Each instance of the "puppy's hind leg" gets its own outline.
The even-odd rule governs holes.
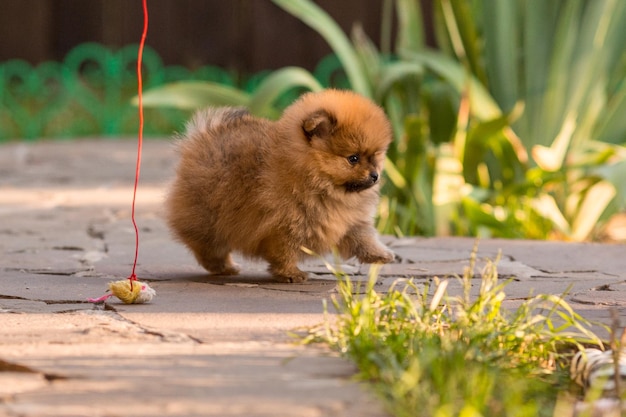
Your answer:
[[[355,256],[360,262],[367,263],[391,263],[395,258],[395,254],[379,242],[377,233],[373,226],[365,224],[353,227],[342,239],[338,245],[338,249],[342,257],[346,259]]]
[[[215,275],[235,275],[239,274],[240,270],[239,266],[233,261],[229,249],[225,247],[217,247],[206,244],[189,244],[190,247],[198,263],[208,271]]]

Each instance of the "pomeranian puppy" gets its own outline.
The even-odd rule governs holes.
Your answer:
[[[273,121],[252,116],[243,108],[208,108],[195,114],[178,144],[181,158],[175,179],[166,200],[167,220],[175,236],[192,251],[200,265],[215,275],[235,275],[240,270],[231,257],[231,251],[237,251],[248,257],[266,259],[270,273],[281,282],[303,282],[308,275],[297,267],[304,254],[303,247],[321,255],[335,249],[346,259],[354,256],[364,263],[388,263],[394,259],[394,254],[379,242],[373,219],[378,200],[385,153],[392,139],[391,126],[382,109],[369,100],[352,92],[327,89],[322,92],[305,94],[286,109],[279,120]]]

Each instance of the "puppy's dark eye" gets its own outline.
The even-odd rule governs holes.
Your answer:
[[[360,160],[360,156],[358,154],[354,154],[347,157],[348,162],[352,165],[356,165]]]

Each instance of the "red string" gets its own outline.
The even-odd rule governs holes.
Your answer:
[[[144,121],[142,92],[143,88],[142,71],[142,59],[145,42],[147,36],[148,24],[148,15],[147,0],[142,0],[143,8],[143,16],[144,22],[142,35],[138,50],[137,67],[138,91],[139,125],[138,140],[138,145],[134,186],[132,204],[131,217],[135,232],[135,255],[131,274],[128,278],[130,281],[131,292],[133,289],[133,281],[138,280],[135,272],[138,257],[139,245],[139,232],[135,218],[135,206],[137,190],[140,174],[143,135]]]

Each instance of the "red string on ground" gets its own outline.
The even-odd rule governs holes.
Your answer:
[[[137,64],[138,94],[139,123],[138,140],[138,145],[135,176],[131,213],[131,217],[135,232],[135,255],[131,274],[128,278],[130,281],[131,292],[133,289],[133,281],[138,280],[135,272],[137,264],[139,248],[139,232],[135,217],[135,207],[137,191],[140,173],[144,123],[143,104],[142,89],[143,91],[142,70],[142,59],[148,27],[148,15],[147,0],[142,0],[144,25],[138,51]]]

